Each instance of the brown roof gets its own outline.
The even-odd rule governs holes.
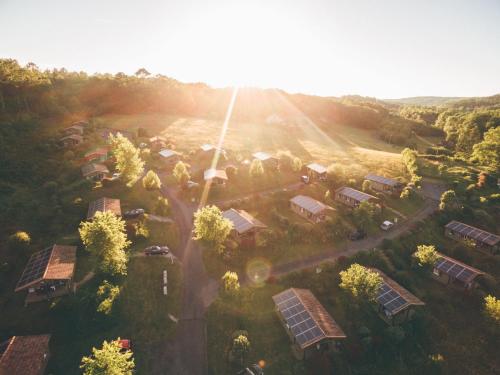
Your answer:
[[[254,228],[267,228],[264,224],[244,210],[237,210],[232,208],[222,213],[223,217],[231,221],[233,225],[233,229],[237,231],[240,235]]]
[[[61,138],[61,141],[63,141],[67,139],[71,139],[75,140],[79,142],[83,142],[83,137],[80,135],[75,134],[71,134]]]
[[[91,202],[88,209],[87,220],[91,220],[95,215],[97,211],[104,212],[111,212],[118,216],[121,216],[121,205],[119,199],[115,199],[103,197]]]
[[[440,253],[437,253],[439,258],[435,266],[437,269],[449,275],[454,278],[458,279],[466,283],[470,282],[478,276],[485,275],[485,272],[468,265],[455,259]]]
[[[153,136],[155,137],[151,137],[149,140],[150,143],[159,142],[165,142],[168,140],[165,137],[161,136]]]
[[[96,155],[107,155],[109,151],[108,148],[104,147],[100,147],[102,148],[93,149],[85,153],[84,157],[88,157]]]
[[[95,173],[109,173],[109,171],[106,165],[97,163],[92,163],[84,165],[83,165],[81,169],[82,171],[82,175],[85,177],[89,176]]]
[[[14,336],[5,342],[0,343],[0,375],[42,375],[45,369],[49,355],[49,345],[50,335],[37,335],[33,336]]]

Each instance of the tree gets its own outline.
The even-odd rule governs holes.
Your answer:
[[[302,161],[299,157],[295,157],[293,158],[292,167],[292,171],[297,172],[299,172],[302,168]]]
[[[484,299],[484,309],[486,316],[494,322],[498,324],[500,324],[500,300],[495,297],[491,295],[487,295]]]
[[[151,191],[160,189],[162,185],[161,181],[159,177],[154,171],[150,170],[149,170],[142,180],[143,186],[146,190]]]
[[[99,259],[101,270],[106,273],[126,275],[127,271],[127,267],[128,257],[125,250],[131,243],[127,239],[125,228],[125,222],[120,218],[110,212],[97,212],[92,221],[82,222],[79,229],[81,239],[87,250]]]
[[[450,212],[456,210],[460,208],[460,204],[456,195],[455,191],[451,190],[449,190],[444,192],[441,196],[440,201],[439,208],[441,211]]]
[[[364,180],[362,186],[362,190],[365,192],[367,192],[371,190],[371,182],[368,180]]]
[[[264,173],[264,169],[262,163],[259,159],[254,159],[251,164],[250,166],[249,173],[251,177],[256,178],[262,176]]]
[[[180,161],[178,162],[177,162],[173,170],[173,175],[176,179],[178,183],[181,187],[183,187],[187,186],[187,183],[190,179],[191,178],[187,167],[185,163],[181,161]]]
[[[472,159],[476,160],[483,165],[497,171],[500,169],[500,126],[490,129],[484,134],[484,138],[481,142],[477,143],[473,146]]]
[[[414,256],[417,260],[419,265],[422,266],[434,266],[437,261],[439,257],[434,245],[418,245],[417,250],[414,254]]]
[[[170,208],[169,203],[167,198],[160,196],[159,196],[156,203],[154,210],[155,214],[159,215],[160,216],[168,216],[170,212]]]
[[[249,352],[250,348],[250,342],[245,331],[237,331],[234,336],[232,344],[231,353],[233,358],[240,361],[241,365],[244,361],[245,355]]]
[[[357,226],[361,229],[365,229],[374,222],[375,218],[379,211],[378,206],[373,203],[367,201],[363,201],[358,207],[354,208],[353,213],[353,219]]]
[[[97,311],[107,315],[111,313],[114,301],[117,299],[120,293],[120,289],[119,286],[114,285],[110,283],[106,280],[104,280],[102,285],[100,285],[97,291],[97,295],[100,301],[100,302],[97,308]]]
[[[140,68],[135,72],[135,76],[139,78],[146,78],[150,76],[152,74],[144,68]]]
[[[223,275],[222,279],[224,290],[227,294],[232,295],[233,295],[237,294],[240,288],[239,280],[238,276],[236,272],[228,271]]]
[[[115,136],[111,133],[108,141],[111,146],[111,151],[116,161],[116,170],[120,173],[121,179],[126,182],[127,186],[131,187],[140,177],[142,175],[144,168],[144,162],[140,157],[140,150],[135,147],[128,139],[119,133]]]
[[[129,350],[122,352],[119,342],[120,338],[115,341],[110,342],[104,341],[103,344],[102,349],[92,348],[92,356],[88,357],[83,357],[81,363],[80,367],[83,371],[83,375],[132,375],[135,367],[134,359],[132,358],[133,353]]]
[[[217,206],[211,205],[213,206],[206,206],[198,210],[194,215],[194,239],[203,241],[212,246],[220,253],[222,253],[224,249],[224,243],[233,228],[232,222],[222,216],[222,213]]]
[[[343,289],[351,293],[355,298],[364,298],[370,300],[375,300],[383,281],[381,276],[376,272],[372,271],[365,267],[356,263],[355,263],[346,270],[340,272],[341,283],[338,285]]]
[[[23,231],[17,231],[16,233],[12,234],[9,238],[9,243],[10,247],[19,250],[23,250],[27,249],[30,244],[31,240],[31,239],[28,233]]]
[[[330,186],[333,187],[343,186],[347,183],[348,179],[348,176],[346,170],[342,165],[338,164],[331,164],[327,169],[327,179],[329,183]]]

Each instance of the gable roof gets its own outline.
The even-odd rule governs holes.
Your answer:
[[[62,141],[69,139],[71,139],[77,141],[79,143],[83,142],[83,136],[76,134],[71,134],[66,136],[65,136],[60,139]]]
[[[166,138],[160,135],[156,136],[154,136],[150,138],[149,137],[149,141],[150,143],[159,142],[166,142],[167,140]]]
[[[306,166],[307,168],[312,170],[319,174],[323,174],[327,172],[327,168],[322,165],[321,165],[317,163],[311,163]]]
[[[109,171],[106,165],[97,163],[92,163],[84,165],[81,167],[82,175],[85,177],[95,173],[109,173]]]
[[[290,331],[301,348],[306,348],[326,338],[337,339],[347,338],[345,334],[319,301],[315,297],[310,290],[304,289],[290,288],[272,297],[278,311],[281,316],[286,323]]]
[[[204,144],[200,146],[200,149],[205,152],[211,151],[216,149],[216,147],[211,144]]]
[[[370,173],[365,176],[366,181],[367,180],[373,181],[384,185],[393,186],[391,187],[397,186],[402,184],[397,180],[373,174],[374,173]]]
[[[359,191],[350,187],[341,187],[334,192],[337,194],[341,194],[351,198],[359,202],[370,201],[368,200],[372,199],[378,200],[378,198],[374,196],[361,191]]]
[[[83,133],[84,129],[84,126],[81,124],[75,123],[71,125],[70,126],[65,128],[64,131],[73,130],[73,129],[77,130],[82,133]]]
[[[68,280],[72,278],[76,261],[76,246],[65,246],[56,244],[50,247],[32,254],[15,289],[16,292],[26,289],[35,284],[43,280]]]
[[[300,195],[298,195],[289,200],[293,203],[313,214],[316,214],[321,212],[327,209],[331,209],[333,208],[323,203],[308,196]]]
[[[500,236],[460,222],[456,221],[452,221],[444,227],[465,236],[469,237],[475,240],[486,244],[490,246],[494,246],[500,242]]]
[[[19,336],[14,336],[0,344],[0,375],[42,375],[48,360],[50,335]]]
[[[225,170],[211,168],[204,171],[204,180],[210,180],[214,178],[218,178],[226,180],[228,180],[228,178]]]
[[[256,152],[251,155],[256,159],[257,159],[261,161],[265,161],[271,159],[276,159],[275,157],[268,153],[264,152]]]
[[[254,228],[265,228],[266,226],[247,212],[243,210],[237,210],[232,208],[227,210],[222,213],[223,217],[231,221],[233,225],[233,229],[237,231],[240,235]]]
[[[99,147],[101,148],[94,149],[87,151],[84,155],[85,158],[96,155],[107,155],[109,151],[108,150],[106,147]]]
[[[109,211],[113,213],[118,216],[121,216],[121,207],[120,200],[116,199],[103,197],[91,202],[90,202],[87,215],[87,220],[92,219],[98,211],[105,212]]]
[[[159,155],[164,158],[169,158],[178,155],[178,153],[173,150],[169,149],[164,149],[159,152]]]
[[[465,283],[469,283],[475,278],[480,275],[484,275],[485,273],[477,269],[448,256],[438,253],[439,257],[434,267],[435,268],[451,277],[459,280]]]

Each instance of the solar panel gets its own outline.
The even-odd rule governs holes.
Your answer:
[[[456,278],[460,280],[465,282],[469,280],[470,277],[474,274],[473,272],[469,270],[464,268],[459,274],[457,274]]]
[[[452,221],[446,225],[446,229],[447,228],[464,236],[469,237],[480,242],[493,246],[500,241],[500,236],[493,234],[478,228],[476,228],[466,224],[454,221]]]
[[[390,287],[387,283],[383,283],[379,290],[379,293],[377,298],[377,302],[383,306],[386,310],[392,313],[401,307],[408,303],[397,291]]]
[[[481,271],[473,270],[462,264],[461,263],[450,258],[440,258],[436,263],[435,268],[443,272],[453,278],[455,278],[461,281],[466,282],[470,281],[471,277],[477,274],[481,274]]]
[[[47,267],[52,251],[52,247],[48,248],[33,254],[29,260],[27,265],[16,287],[16,289],[27,285],[33,282],[33,281],[41,279],[43,276]]]

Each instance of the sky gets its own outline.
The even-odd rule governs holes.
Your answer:
[[[64,67],[69,70],[133,74],[141,66],[154,74],[161,74],[186,82],[204,82],[214,87],[253,86],[328,96],[359,95],[383,98],[396,98],[416,96],[485,96],[500,93],[500,0],[253,0],[249,1],[231,0],[143,0],[139,1],[117,0],[0,0],[0,58],[14,58],[23,64],[32,61],[42,68]]]

